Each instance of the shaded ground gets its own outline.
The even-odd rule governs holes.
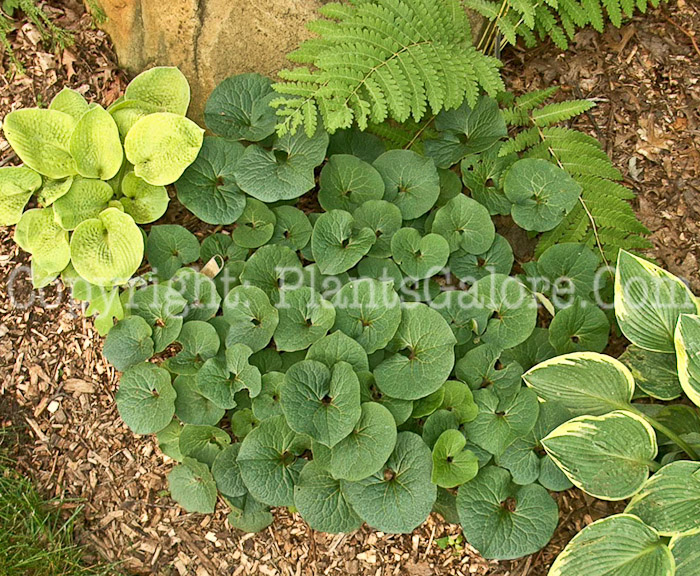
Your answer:
[[[100,354],[101,341],[90,323],[53,289],[45,292],[48,308],[37,301],[21,310],[10,308],[7,280],[14,274],[15,298],[28,304],[35,298],[23,267],[28,259],[16,249],[7,230],[0,232],[0,422],[23,427],[30,440],[18,453],[22,468],[32,475],[47,495],[81,499],[86,511],[78,538],[106,560],[122,560],[125,569],[145,574],[204,575],[227,574],[286,575],[329,574],[406,575],[411,576],[446,575],[541,576],[572,534],[610,508],[574,491],[561,495],[562,525],[549,547],[531,558],[500,564],[486,562],[470,550],[440,549],[437,539],[460,531],[434,517],[412,535],[390,536],[364,529],[350,536],[313,533],[300,519],[280,510],[273,526],[259,535],[244,535],[227,528],[223,506],[212,516],[186,514],[167,497],[165,475],[170,468],[151,438],[135,437],[120,421],[114,404],[115,374]],[[560,83],[565,97],[594,97],[600,105],[578,124],[596,133],[639,196],[639,214],[652,231],[656,258],[671,270],[687,277],[700,292],[697,260],[700,256],[699,224],[700,154],[698,148],[700,124],[700,57],[687,34],[700,33],[699,8],[681,0],[666,9],[632,21],[619,31],[612,29],[601,35],[584,31],[566,56],[545,47],[529,53],[508,54],[509,84],[516,92]],[[60,24],[77,31],[77,43],[59,55],[43,53],[29,24],[17,32],[15,45],[27,67],[27,76],[10,80],[0,75],[0,118],[11,109],[47,101],[67,82],[93,100],[110,103],[126,85],[103,33],[91,29],[90,19],[70,4],[56,13]],[[17,161],[0,137],[0,166]]]

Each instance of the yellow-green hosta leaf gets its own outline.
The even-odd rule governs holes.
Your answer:
[[[203,142],[204,131],[193,122],[185,117],[170,113],[163,112],[148,115],[137,121],[129,131],[125,139],[124,146],[127,158],[134,166],[134,173],[152,185],[166,185],[174,183],[196,158]]]
[[[122,166],[123,152],[117,126],[111,115],[102,106],[95,106],[83,114],[77,122],[73,131],[70,142],[70,151],[75,161],[78,173],[87,178],[96,178],[102,180],[109,180],[117,174]]]
[[[89,104],[79,92],[66,87],[64,88],[54,97],[49,106],[49,110],[56,110],[67,114],[73,117],[77,122],[81,117],[89,108]]]
[[[699,530],[673,537],[669,546],[675,560],[676,566],[675,576],[700,576],[700,530]]]
[[[627,514],[623,514],[605,518],[593,523],[577,534],[555,561],[548,576],[674,576],[675,572],[673,555],[656,531],[646,525],[637,517]]]
[[[155,67],[143,72],[133,79],[127,87],[125,93],[125,100],[137,100],[157,107],[159,111],[168,112],[180,115],[186,114],[190,99],[190,88],[187,80],[183,73],[176,67]]]
[[[3,130],[6,138],[16,153],[25,164],[43,175],[52,178],[59,179],[76,173],[76,164],[70,152],[71,136],[76,123],[73,117],[57,110],[41,109],[22,109],[8,113],[3,122]]]
[[[70,247],[71,260],[78,274],[93,284],[101,286],[109,286],[126,283],[139,267],[143,258],[144,246],[143,237],[140,230],[131,217],[115,208],[106,208],[98,217],[83,221],[75,230],[71,238]]]
[[[75,177],[68,192],[53,203],[54,216],[57,223],[66,230],[73,230],[82,222],[89,219],[98,217],[101,212],[107,208],[113,195],[113,189],[105,182],[100,180]]]
[[[560,356],[540,363],[523,375],[523,379],[543,400],[559,402],[574,415],[583,415],[587,414],[600,415],[618,409],[623,409],[629,405],[633,396],[635,384],[632,375],[627,367],[617,360],[605,355],[589,352],[580,352]]]
[[[630,502],[625,512],[637,516],[664,536],[673,536],[690,531],[700,529],[700,463],[688,461],[677,461],[667,465],[653,475],[643,488]]]
[[[143,224],[153,222],[163,216],[167,208],[169,201],[169,197],[165,186],[155,186],[148,183],[134,174],[133,172],[129,172],[124,177],[121,184],[121,189],[123,197],[119,199],[124,208],[124,211],[131,216],[137,224]]]
[[[14,225],[18,222],[27,203],[34,192],[41,186],[42,180],[41,176],[37,172],[25,167],[4,167],[0,169],[0,226]]]
[[[621,251],[618,258],[615,280],[615,312],[621,331],[633,344],[648,350],[666,353],[674,353],[674,331],[680,314],[694,314],[698,312],[695,298],[688,288],[679,278],[651,263],[625,251]]]
[[[108,109],[118,128],[121,140],[124,141],[129,131],[137,121],[146,116],[153,113],[158,112],[158,108],[145,102],[133,100],[119,100],[111,105]]]
[[[49,276],[64,270],[70,261],[70,252],[68,240],[68,233],[55,222],[53,208],[48,208],[27,210],[22,216],[17,224],[14,235],[15,242],[24,250],[33,255],[33,266],[37,266]]]
[[[679,319],[675,332],[675,342],[678,371],[678,376],[683,390],[693,403],[700,406],[700,317],[696,315],[682,314]]]
[[[69,192],[73,182],[73,175],[65,178],[57,180],[45,178],[42,187],[37,193],[37,200],[40,205],[44,207],[49,206],[55,202],[55,201]]]
[[[637,493],[648,479],[652,463],[658,452],[655,432],[643,418],[630,412],[619,410],[600,416],[580,416],[561,425],[543,439],[542,444],[549,455],[564,472],[574,485],[595,497],[606,500],[620,500],[628,498]]]

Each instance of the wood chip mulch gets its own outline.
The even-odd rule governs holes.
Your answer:
[[[186,514],[168,498],[165,477],[172,465],[158,450],[152,438],[134,436],[121,421],[114,405],[115,373],[101,356],[101,340],[88,319],[55,288],[33,293],[27,273],[28,258],[13,244],[9,230],[0,230],[0,426],[13,425],[24,441],[14,448],[19,467],[33,477],[44,494],[65,499],[65,509],[84,508],[76,533],[92,558],[121,562],[123,571],[138,574],[214,576],[219,575],[440,575],[543,576],[551,562],[573,534],[592,521],[620,509],[573,491],[558,495],[563,522],[549,547],[532,557],[511,562],[487,562],[468,546],[443,549],[436,543],[442,536],[459,534],[459,527],[445,524],[435,515],[411,535],[387,535],[364,528],[354,534],[333,536],[313,532],[299,517],[278,509],[273,527],[251,536],[230,529],[223,504],[214,515]],[[700,289],[698,227],[700,223],[700,154],[698,150],[700,118],[700,56],[691,36],[700,34],[700,15],[696,5],[682,0],[602,34],[582,32],[567,56],[550,48],[508,53],[509,83],[516,92],[560,83],[565,96],[597,98],[599,106],[578,124],[598,135],[639,196],[639,214],[652,230],[658,260]],[[0,118],[12,109],[47,102],[65,83],[81,91],[89,99],[109,104],[127,85],[104,34],[95,29],[77,2],[65,2],[58,8],[49,7],[59,24],[76,32],[76,43],[59,54],[45,52],[30,23],[19,27],[12,41],[28,73],[8,79],[0,63]],[[18,161],[0,136],[0,166]]]

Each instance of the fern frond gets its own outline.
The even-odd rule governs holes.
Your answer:
[[[465,100],[473,105],[482,90],[494,96],[505,88],[499,74],[500,62],[475,49],[471,42],[468,18],[459,0],[356,0],[348,4],[327,4],[320,12],[329,19],[315,21],[308,27],[320,36],[305,43],[289,56],[291,60],[311,66],[280,72],[281,81],[272,86],[281,96],[273,103],[279,114],[278,134],[283,134],[303,125],[306,132],[312,134],[311,112],[318,109],[328,133],[356,124],[361,128],[390,119],[403,123],[410,117],[416,122],[443,109],[458,108]]]
[[[562,122],[577,116],[594,107],[595,103],[589,100],[571,100],[547,105],[535,110],[532,115],[533,120],[536,126],[543,127]]]

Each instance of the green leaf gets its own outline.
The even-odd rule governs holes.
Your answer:
[[[348,533],[357,530],[363,522],[355,513],[347,501],[341,489],[340,481],[336,479],[313,460],[304,467],[299,476],[298,482],[294,489],[294,504],[305,521],[309,524],[312,529],[327,533]]]
[[[74,230],[82,221],[98,218],[101,212],[107,208],[114,194],[112,188],[106,183],[99,180],[77,177],[73,179],[70,189],[66,194],[57,199],[53,203],[54,216],[57,223],[66,230]]]
[[[443,401],[441,407],[455,414],[460,425],[474,420],[478,412],[478,407],[475,402],[470,388],[462,382],[455,380],[448,380],[443,387],[444,391]]]
[[[345,362],[339,362],[330,369],[320,362],[313,360],[304,360],[294,365],[286,372],[284,384],[281,389],[280,403],[289,426],[298,433],[310,435],[315,441],[331,448],[352,432],[361,415],[359,382],[350,365]]]
[[[501,356],[501,361],[505,366],[509,366],[514,363],[527,370],[539,363],[554,357],[556,353],[550,343],[548,335],[548,330],[537,326],[530,337],[524,342],[515,347],[504,351]]]
[[[596,287],[596,275],[599,265],[599,257],[583,244],[571,243],[563,243],[552,246],[543,252],[537,262],[537,268],[542,277],[550,283],[538,289],[548,295],[557,309],[564,307],[567,297],[574,295],[585,299],[589,297]]]
[[[602,416],[580,416],[558,427],[542,440],[542,444],[552,459],[565,473],[574,485],[595,497],[606,500],[622,500],[636,494],[648,479],[653,460],[657,454],[656,436],[650,425],[641,417],[626,411],[614,411]]]
[[[361,402],[375,402],[380,404],[388,409],[396,422],[396,427],[406,422],[411,415],[412,411],[413,402],[399,399],[393,398],[383,393],[377,388],[375,379],[373,374],[369,372],[361,372],[357,374],[361,387]]]
[[[361,518],[372,527],[385,533],[409,533],[426,520],[436,499],[437,489],[430,479],[432,460],[430,451],[420,437],[410,432],[403,432],[398,434],[394,450],[383,468],[372,475],[357,482],[342,481],[342,491],[350,505]]]
[[[190,99],[190,90],[188,82],[183,73],[176,67],[167,67],[162,66],[152,68],[141,73],[130,82],[125,91],[125,99],[141,101],[156,107],[160,111],[181,115],[186,114]]]
[[[500,367],[501,348],[487,344],[478,346],[468,352],[456,362],[455,371],[457,378],[467,383],[472,390],[491,389],[505,399],[514,396],[519,392],[521,385],[522,368],[517,364],[511,364],[505,367]]]
[[[316,360],[331,368],[337,363],[341,361],[348,362],[356,373],[369,371],[369,366],[367,354],[360,344],[343,333],[338,330],[321,338],[312,344],[309,348],[306,355],[306,359],[312,360]]]
[[[266,294],[261,289],[254,286],[237,286],[228,293],[222,303],[223,317],[231,326],[226,341],[228,346],[237,343],[247,344],[254,352],[264,349],[270,341],[279,323],[279,314],[276,308],[272,306]]]
[[[69,88],[64,87],[52,100],[49,106],[49,110],[55,110],[70,115],[77,122],[84,113],[88,111],[89,105],[83,96],[78,92]]]
[[[216,286],[212,279],[192,268],[182,268],[168,281],[167,285],[173,288],[188,301],[183,316],[185,321],[196,320],[206,321],[212,318],[220,308],[221,298],[216,290]]]
[[[286,289],[281,291],[278,305],[279,317],[279,323],[275,331],[274,338],[277,349],[281,351],[292,351],[303,350],[325,335],[333,326],[335,319],[335,310],[331,303],[325,300],[311,288],[301,287],[302,288]]]
[[[132,217],[136,223],[141,224],[151,223],[157,220],[165,214],[169,201],[169,197],[165,186],[154,186],[137,177],[133,172],[129,172],[123,176],[121,184],[121,191],[123,195],[119,200],[124,208],[124,211]]]
[[[328,156],[339,154],[350,154],[358,157],[366,162],[371,163],[384,152],[386,151],[386,146],[383,140],[373,134],[353,128],[354,129],[338,130],[331,134],[328,150]]]
[[[678,398],[683,392],[679,379],[676,355],[649,351],[630,344],[619,359],[630,371],[638,388],[653,398],[668,401]]]
[[[167,456],[178,462],[182,462],[183,458],[179,448],[179,438],[183,425],[174,418],[169,425],[157,433],[156,437],[158,442],[159,449]]]
[[[439,177],[433,161],[408,150],[390,150],[377,158],[373,165],[382,176],[385,186],[384,200],[396,205],[401,211],[404,220],[414,219],[424,214],[433,207],[439,195],[440,189]]]
[[[100,213],[98,217],[85,220],[78,225],[71,236],[70,247],[71,261],[79,275],[94,285],[111,287],[126,283],[137,270],[143,261],[144,243],[141,231],[132,218],[116,208],[110,207]]]
[[[575,536],[555,561],[548,576],[578,576],[582,574],[589,576],[630,576],[634,575],[655,576],[672,576],[676,573],[672,554],[657,532],[632,515],[622,514],[602,519],[588,526]]]
[[[550,541],[558,522],[559,516],[557,504],[543,487],[537,485],[519,486],[512,483],[510,475],[506,470],[490,466],[481,470],[475,479],[461,486],[457,496],[457,507],[462,527],[467,541],[478,550],[481,555],[488,559],[514,559],[534,553],[544,547]]]
[[[270,417],[283,414],[280,402],[280,391],[284,381],[284,373],[275,371],[267,371],[261,370],[263,373],[261,383],[261,391],[259,395],[252,399],[252,410],[255,417],[259,420],[263,420]]]
[[[432,226],[432,232],[439,234],[448,241],[451,253],[460,248],[468,253],[479,254],[486,252],[494,242],[495,236],[495,229],[488,210],[474,200],[461,194],[452,199],[444,206],[437,211]]]
[[[504,156],[499,156],[503,145],[498,143],[483,153],[466,156],[460,163],[460,169],[464,186],[471,192],[471,197],[487,208],[491,215],[510,215],[512,208],[512,204],[503,191],[503,178],[505,173],[518,158],[517,154],[508,154]]]
[[[287,282],[292,286],[300,286],[302,279],[302,267],[298,257],[291,249],[285,246],[273,245],[268,245],[260,248],[247,260],[240,276],[241,283],[245,285],[250,284],[263,290],[273,304],[278,302],[280,298],[280,290]]]
[[[549,336],[550,342],[558,354],[586,351],[601,352],[607,347],[610,329],[609,323],[605,312],[596,306],[592,301],[576,298],[572,305],[557,312],[551,322],[549,329]]]
[[[105,339],[103,353],[106,359],[118,370],[122,372],[132,366],[148,360],[154,355],[154,342],[151,337],[152,329],[146,321],[139,316],[131,316],[120,321],[112,328]]]
[[[440,487],[453,488],[467,482],[475,477],[479,470],[478,460],[472,451],[465,449],[466,440],[463,434],[458,430],[445,430],[438,439],[432,451],[433,466],[432,473],[432,482]]]
[[[270,102],[276,94],[271,87],[271,80],[259,74],[250,73],[231,76],[220,83],[213,91],[207,101],[204,113],[204,118],[208,128],[215,133],[234,140],[244,140],[254,142],[262,140],[274,133],[276,118],[274,110],[269,106]]]
[[[440,436],[447,430],[457,430],[459,427],[459,422],[455,414],[447,410],[440,409],[429,416],[424,423],[422,431],[422,438],[428,447],[432,450]]]
[[[235,381],[224,360],[220,358],[217,357],[206,360],[196,374],[196,382],[201,395],[210,401],[216,406],[222,410],[235,408],[237,404],[234,397],[237,392],[242,389],[241,384]]]
[[[219,452],[212,465],[211,472],[219,491],[224,496],[233,498],[245,496],[247,491],[242,479],[239,466],[237,459],[240,448],[240,444],[231,444]]]
[[[42,179],[39,174],[26,167],[1,167],[0,172],[0,225],[7,226],[16,224],[20,219],[26,205],[33,193],[42,186]]]
[[[20,248],[33,255],[32,266],[38,265],[47,272],[56,274],[64,270],[69,263],[71,258],[68,240],[68,232],[62,229],[54,220],[54,215],[52,207],[41,209],[31,209],[23,213],[15,228],[14,239]]]
[[[577,204],[581,191],[581,186],[565,171],[547,160],[526,158],[515,162],[506,173],[504,181],[504,191],[508,199],[513,203],[512,216],[517,225],[525,229],[540,232],[553,230]]]
[[[215,357],[219,350],[220,342],[215,327],[205,321],[194,320],[185,322],[176,341],[181,344],[181,349],[176,356],[167,359],[164,365],[171,371],[177,374],[186,374],[191,375],[195,374],[206,360]]]
[[[347,271],[356,265],[364,255],[368,253],[377,238],[370,228],[353,229],[354,220],[350,213],[342,210],[332,210],[321,215],[315,223],[311,241],[312,254],[322,274],[329,275],[337,274]]]
[[[75,119],[69,115],[55,110],[33,108],[16,110],[7,114],[3,121],[3,132],[8,142],[24,164],[44,176],[55,179],[60,179],[77,173],[76,164],[70,153],[70,146],[71,136],[75,127]]]
[[[471,285],[482,278],[491,274],[502,274],[509,275],[514,264],[514,254],[509,242],[503,237],[496,234],[493,243],[485,252],[478,254],[472,254],[460,248],[452,253],[448,262],[449,271],[461,281]]]
[[[204,131],[193,122],[183,116],[165,112],[157,112],[143,117],[132,126],[125,138],[124,147],[128,161],[133,164],[135,174],[150,184],[158,186],[171,184],[178,180],[186,168],[195,160],[202,145]]]
[[[145,287],[134,292],[130,304],[131,313],[142,318],[151,326],[155,353],[160,353],[178,337],[183,324],[182,313],[187,303],[183,296],[169,286],[162,284],[153,284]]]
[[[245,206],[237,222],[232,234],[232,237],[235,244],[243,248],[252,249],[257,248],[267,243],[273,236],[276,223],[276,215],[265,204],[253,198],[248,197],[245,201]]]
[[[220,422],[225,413],[224,409],[208,398],[199,384],[199,373],[195,375],[180,375],[176,377],[173,383],[177,396],[175,403],[175,413],[179,420],[186,424],[202,426],[215,426]]]
[[[427,417],[433,413],[439,408],[441,407],[444,400],[445,392],[445,388],[444,384],[441,388],[425,397],[414,401],[413,404],[413,410],[411,416],[414,419],[422,419]]]
[[[312,226],[306,214],[297,208],[290,206],[279,206],[272,209],[276,218],[276,222],[272,238],[270,239],[270,243],[277,244],[281,244],[289,247],[294,250],[300,250],[304,248],[309,244],[312,234]]]
[[[306,462],[297,456],[310,446],[308,438],[297,434],[289,428],[283,416],[274,416],[263,421],[247,435],[241,444],[238,461],[244,483],[253,497],[262,502],[272,506],[294,506],[294,486],[298,481],[300,471]]]
[[[398,207],[384,200],[370,200],[357,207],[353,214],[353,226],[357,231],[367,227],[374,232],[376,240],[367,255],[385,259],[391,255],[391,241],[393,234],[401,228],[402,222],[402,215]]]
[[[59,198],[66,194],[72,185],[74,177],[70,176],[56,181],[45,177],[42,187],[37,194],[37,200],[40,205],[45,207],[51,205]]]
[[[675,342],[678,370],[678,377],[683,391],[694,404],[700,406],[700,359],[698,355],[700,351],[700,316],[695,315],[681,314],[675,332]]]
[[[191,457],[211,468],[216,458],[231,442],[231,440],[227,433],[218,427],[207,425],[198,425],[186,424],[183,428],[180,435],[180,450],[184,457]]]
[[[168,484],[172,498],[188,512],[196,512],[209,514],[214,512],[217,498],[216,484],[207,466],[191,458],[185,458],[182,463],[171,470],[168,475]]]
[[[352,212],[366,202],[374,200],[381,200],[384,195],[384,182],[381,176],[373,166],[355,156],[344,154],[332,155],[321,171],[319,185],[318,200],[325,212],[337,209]]]
[[[177,225],[158,225],[151,228],[146,244],[146,255],[151,267],[158,276],[164,280],[170,279],[183,265],[191,263],[199,259],[200,251],[199,243],[196,237],[184,227]]]
[[[232,509],[227,518],[229,524],[234,528],[249,533],[261,531],[271,525],[274,519],[268,507],[254,499],[250,494],[232,500],[228,500]]]
[[[454,364],[454,346],[456,341],[448,324],[439,313],[423,304],[405,304],[402,313],[401,323],[390,346],[396,352],[381,363],[374,372],[378,388],[384,393],[392,397],[405,400],[412,400],[424,397],[440,388],[448,378]]]
[[[628,369],[619,361],[611,357],[595,353],[583,352],[565,355],[542,362],[523,375],[523,379],[543,400],[559,402],[574,415],[602,415],[614,410],[623,409],[629,406],[634,392],[634,379]]]
[[[109,107],[108,111],[112,116],[118,128],[122,142],[124,140],[131,129],[139,120],[149,115],[158,111],[157,107],[142,101],[134,100],[118,100]]]
[[[635,495],[626,508],[625,513],[634,515],[659,532],[663,536],[677,536],[700,528],[700,463],[687,461],[680,461],[670,463],[654,474],[643,487],[641,491]]]
[[[417,280],[431,277],[439,274],[447,263],[451,249],[446,239],[438,234],[428,234],[422,237],[419,231],[413,228],[406,227],[400,229],[392,236],[391,247],[393,260],[399,265],[404,273],[411,278]]]
[[[243,344],[235,344],[226,349],[226,366],[233,376],[237,389],[246,388],[251,398],[257,397],[261,390],[261,374],[257,367],[250,365],[249,361],[252,351],[249,347]]]
[[[102,106],[94,106],[82,115],[75,125],[70,141],[70,152],[74,159],[78,173],[84,177],[108,180],[115,176],[121,168],[124,155],[117,126],[111,115]]]
[[[675,352],[674,341],[674,333],[680,314],[694,314],[698,312],[695,299],[688,287],[677,277],[653,264],[623,250],[619,253],[615,279],[615,312],[621,331],[632,343],[641,348],[656,352],[671,353]]]
[[[167,371],[152,364],[144,363],[130,367],[123,373],[116,396],[117,408],[122,419],[135,434],[149,434],[158,432],[167,426],[171,421],[175,411],[175,399],[176,395],[170,381],[170,376]]]
[[[695,531],[690,533],[680,535],[672,538],[669,547],[675,560],[675,576],[698,576],[700,573],[700,531]]]

